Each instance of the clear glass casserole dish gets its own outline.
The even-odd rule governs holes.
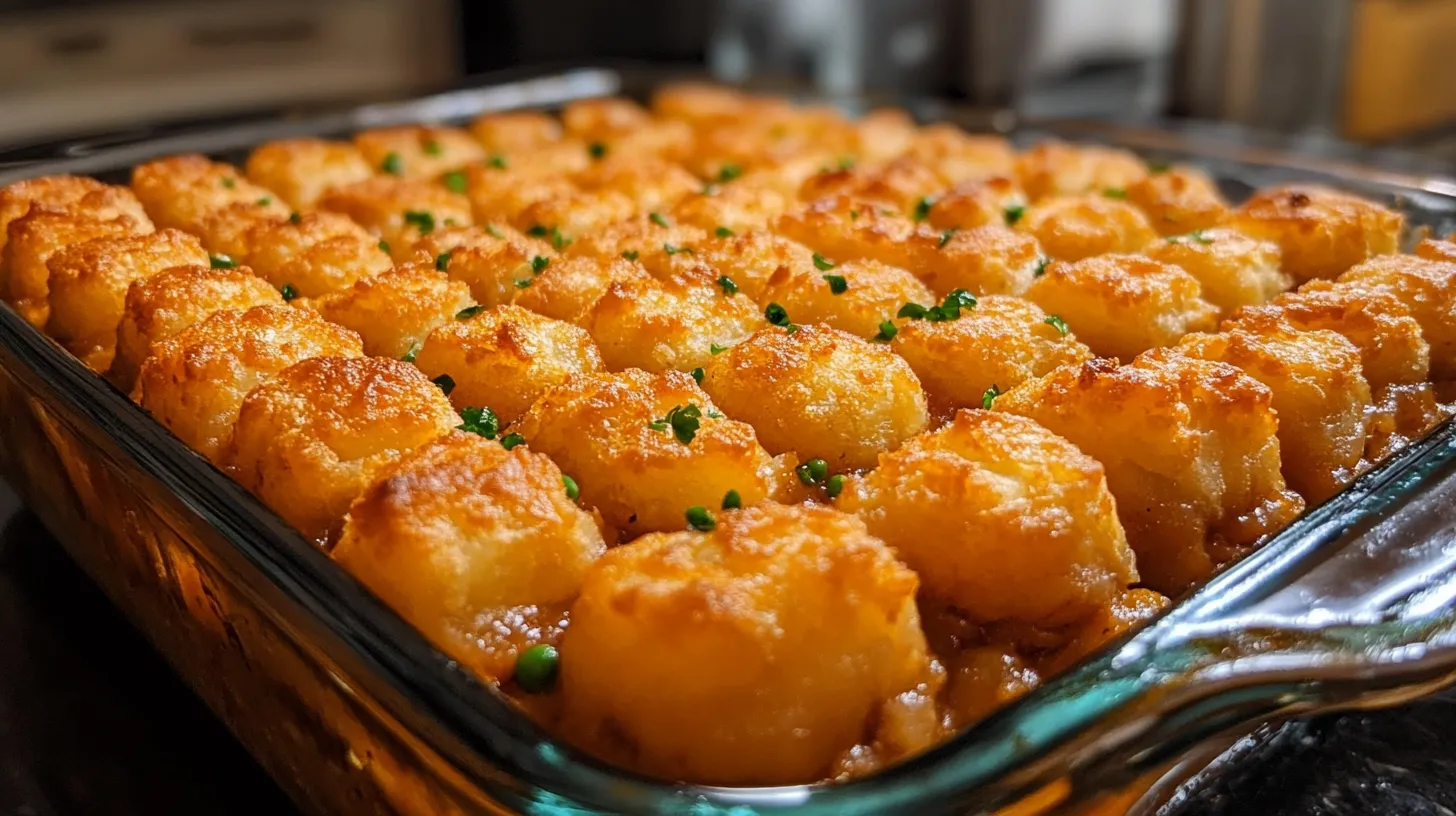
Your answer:
[[[1456,447],[1449,421],[1186,597],[1164,615],[954,739],[910,761],[845,785],[731,789],[665,785],[622,772],[571,749],[534,725],[507,700],[459,669],[296,532],[8,309],[0,314],[0,469],[47,525],[299,802],[318,812],[735,813],[1033,812],[1158,806],[1192,772],[1253,724],[1321,708],[1396,703],[1456,679],[1449,536]],[[650,91],[650,77],[582,69],[303,121],[268,122],[150,139],[69,144],[56,157],[0,169],[0,183],[64,171],[115,178],[148,158],[190,150],[228,157],[267,139],[428,120],[457,120],[494,109],[552,106],[583,97]],[[1204,166],[1234,199],[1258,185],[1314,179],[1395,203],[1413,226],[1447,232],[1456,227],[1456,187],[1448,181],[1384,173],[1161,130],[1061,125],[1017,129],[1102,140],[1162,159],[1187,159]],[[925,119],[962,119],[962,112],[929,103],[913,111]]]

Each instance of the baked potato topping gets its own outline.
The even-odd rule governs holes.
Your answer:
[[[1434,237],[1399,255],[1403,217],[1383,204],[1331,189],[1289,185],[1233,201],[1196,166],[1153,167],[1123,149],[1049,141],[1029,147],[880,109],[859,117],[702,83],[663,87],[647,106],[621,97],[570,102],[560,113],[494,112],[472,121],[383,127],[342,139],[293,138],[257,146],[239,168],[198,154],[160,158],[135,167],[127,187],[67,175],[0,187],[0,297],[298,529],[453,660],[520,702],[524,712],[575,745],[651,777],[728,786],[848,780],[927,750],[1165,609],[1170,601],[1447,417],[1456,382],[1456,248]]]

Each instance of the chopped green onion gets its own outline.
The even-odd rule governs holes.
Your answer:
[[[488,223],[484,226],[484,231],[489,235],[497,239],[504,239],[504,236],[495,225]]]
[[[412,343],[408,351],[401,357],[401,361],[413,363],[415,360],[420,349],[420,345],[417,341],[416,343]]]
[[[433,139],[427,139],[422,146],[423,152],[427,155],[434,156],[438,156],[443,153],[443,149],[439,142]]]
[[[455,316],[456,320],[467,320],[481,313],[486,307],[483,305],[475,305],[465,308],[457,312]]]
[[[939,249],[944,247],[952,238],[957,231],[957,228],[951,228],[942,233],[939,239],[937,247]]]
[[[734,237],[734,231],[727,227],[719,225],[715,230],[715,235],[720,238]]]
[[[666,228],[670,228],[671,224],[663,215],[657,212],[653,212],[649,214],[649,220],[659,226]]]
[[[403,216],[405,223],[415,226],[419,230],[422,235],[431,233],[435,228],[435,220],[433,214],[427,211],[418,211],[410,210],[405,212]]]
[[[599,141],[588,144],[588,154],[594,159],[602,159],[606,154],[607,148],[604,143]]]
[[[534,278],[522,278],[514,280],[515,288],[522,289],[528,288],[534,282]]]
[[[533,257],[530,263],[533,274],[539,274],[549,266],[550,262],[550,258],[538,255]]]
[[[566,494],[570,500],[574,501],[579,498],[579,484],[570,476],[563,473],[562,479]]]
[[[697,383],[701,384],[704,378],[705,374],[704,368],[698,367],[691,370],[690,374]]]
[[[390,246],[386,240],[380,240],[377,245],[378,249],[386,253],[390,253]]]
[[[559,251],[563,249],[573,241],[565,239],[558,227],[553,226],[550,231],[551,244],[555,250]]]
[[[299,296],[297,289],[291,284],[286,284],[280,289],[280,293],[285,302],[290,302]]]
[[[665,431],[670,427],[675,437],[684,445],[690,444],[700,427],[702,412],[696,405],[689,404],[676,406],[668,412],[662,420],[658,420],[650,424],[653,429]]]
[[[838,168],[842,170],[848,170],[853,168],[857,162],[854,156],[842,156],[837,161]]]
[[[452,251],[446,251],[438,255],[435,260],[435,268],[439,271],[446,271],[452,256]]]
[[[850,214],[851,220],[856,220],[859,216],[859,209],[851,209]]]
[[[1107,188],[1102,191],[1103,196],[1115,199],[1126,199],[1126,191],[1119,188]]]
[[[1213,239],[1206,237],[1202,230],[1196,230],[1185,235],[1171,236],[1166,240],[1170,243],[1196,243],[1204,245],[1213,244]]]
[[[526,649],[518,655],[514,670],[514,678],[518,686],[526,693],[537,694],[549,692],[555,687],[559,673],[560,655],[556,648],[547,644],[536,644]]]
[[[452,392],[456,384],[452,377],[447,374],[443,374],[431,380],[447,396]]]
[[[884,320],[879,327],[879,332],[870,339],[875,342],[888,343],[897,335],[898,329],[891,320]]]
[[[499,418],[491,408],[484,406],[480,407],[465,407],[459,412],[463,423],[456,428],[466,432],[477,434],[487,439],[495,439],[499,432],[501,424]]]
[[[720,275],[717,279],[716,283],[721,288],[725,295],[731,296],[735,294],[739,291],[738,287],[734,281],[729,277],[725,275]]]
[[[1150,174],[1155,175],[1166,173],[1171,169],[1171,165],[1167,162],[1161,161],[1148,161],[1147,167]]]
[[[403,170],[401,158],[397,152],[390,151],[384,158],[381,164],[381,170],[385,173],[396,176],[401,175]]]
[[[932,322],[940,322],[958,319],[962,310],[974,308],[977,304],[976,298],[964,289],[957,288],[948,293],[939,305],[927,307],[913,302],[907,302],[899,310],[896,316],[901,318],[922,319]]]
[[[501,438],[500,443],[505,450],[510,450],[526,441],[524,437],[518,433],[511,433]]]
[[[813,263],[816,268],[821,271],[828,271],[835,268],[836,264],[827,260],[820,253],[814,253],[812,257]]]
[[[621,257],[629,261],[637,261],[640,255],[639,251],[635,250],[621,252]]]
[[[715,356],[729,349],[729,346],[722,346],[715,343],[710,343],[710,353]]]
[[[701,506],[694,506],[687,509],[685,516],[688,525],[691,529],[702,532],[710,532],[716,528],[716,522],[712,514],[705,508]]]
[[[670,256],[678,254],[687,254],[691,255],[695,253],[693,249],[689,247],[680,247],[670,244],[664,244],[663,249],[666,254]]]
[[[1038,278],[1045,274],[1046,269],[1051,260],[1050,258],[1040,258],[1033,273],[1034,278]]]
[[[302,217],[300,213],[295,211],[290,214],[289,219],[289,223],[296,225],[301,223]]]
[[[925,220],[929,214],[934,202],[932,198],[928,197],[922,197],[916,204],[911,217],[917,222]]]
[[[774,325],[784,327],[791,325],[791,322],[784,307],[776,302],[772,302],[765,308],[764,315],[768,322]]]
[[[500,154],[491,154],[487,159],[486,164],[490,167],[498,169],[504,169],[508,166],[505,157]]]
[[[210,267],[213,269],[234,269],[238,264],[229,256],[224,254],[210,255]]]
[[[273,199],[268,196],[264,196],[257,200],[256,205],[262,207],[271,206]]]
[[[742,168],[736,164],[730,163],[722,166],[718,174],[717,179],[718,183],[723,183],[734,180],[742,175]]]
[[[1003,215],[1007,225],[1014,225],[1025,215],[1025,206],[1020,204],[1006,206],[1003,210]]]
[[[822,277],[829,285],[830,290],[832,294],[837,295],[844,293],[848,288],[847,279],[840,275],[823,275]]]
[[[451,191],[460,194],[466,193],[468,186],[466,173],[457,169],[444,174],[442,178],[445,187]]]
[[[236,179],[232,177],[225,177],[221,179],[221,184],[224,188],[231,189],[235,188],[236,184]]]
[[[998,386],[994,384],[983,392],[981,406],[983,410],[991,410],[995,399],[1002,393]]]
[[[1066,336],[1069,332],[1069,328],[1066,322],[1060,317],[1056,315],[1049,315],[1044,320],[1045,323],[1052,326],[1058,331],[1061,336]]]
[[[721,503],[721,510],[741,509],[742,503],[740,494],[735,489],[731,489],[726,492]]]
[[[544,225],[536,224],[529,228],[526,232],[527,235],[534,237],[545,237],[549,234],[549,230]]]

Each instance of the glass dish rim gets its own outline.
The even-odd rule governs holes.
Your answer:
[[[876,813],[893,804],[971,802],[1041,754],[1016,750],[1013,763],[966,777],[958,762],[979,751],[1005,754],[1007,737],[994,737],[1037,701],[1060,693],[1073,680],[1157,624],[1116,639],[1032,693],[922,755],[861,779],[835,784],[748,788],[677,785],[643,777],[580,752],[528,720],[503,695],[465,673],[357,582],[237,485],[175,439],[128,399],[6,308],[0,311],[0,354],[9,367],[89,421],[88,437],[99,440],[110,458],[122,457],[156,480],[215,531],[224,546],[205,555],[247,568],[266,585],[250,588],[260,608],[293,636],[324,650],[331,661],[364,672],[363,687],[385,703],[389,713],[484,794],[529,813],[638,812],[748,813],[771,809],[810,813]],[[526,102],[512,107],[543,107],[556,100],[611,94],[622,87],[622,76],[609,69],[585,68],[509,81],[484,82],[477,88],[287,122],[247,123],[116,145],[59,159],[0,167],[0,183],[57,172],[96,173],[128,169],[143,157],[189,151],[216,153],[290,135],[324,134],[395,122],[443,118],[469,94],[497,92]],[[1370,497],[1375,488],[1400,479],[1416,462],[1451,454],[1452,420],[1446,420],[1422,442],[1405,449],[1328,503],[1305,514],[1258,551],[1232,565],[1169,608],[1164,617],[1225,593],[1270,582],[1255,572],[1294,549],[1314,547],[1323,524],[1358,522],[1381,509]],[[1456,196],[1456,184],[1430,179],[1337,166],[1310,168],[1382,187]],[[1117,136],[1114,126],[1101,126],[1096,132]],[[502,769],[513,784],[500,783]]]

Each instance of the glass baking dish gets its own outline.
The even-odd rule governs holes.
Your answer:
[[[323,813],[580,813],[803,814],[1116,812],[1174,807],[1187,788],[1239,770],[1250,740],[1208,763],[1257,724],[1324,709],[1394,704],[1448,684],[1456,674],[1456,434],[1448,421],[1298,520],[1263,547],[1187,595],[1168,612],[941,746],[874,776],[844,784],[736,789],[668,785],[628,774],[575,751],[534,725],[498,692],[471,678],[253,497],[171,436],[125,397],[9,310],[0,308],[0,471],[69,550],[305,810]],[[626,70],[576,69],[297,121],[279,120],[165,135],[70,142],[48,153],[0,156],[0,184],[49,173],[81,173],[122,181],[132,165],[162,154],[196,151],[234,160],[263,140],[427,120],[457,121],[494,109],[552,106],[592,96],[647,93],[656,77]],[[1267,145],[1163,129],[1068,123],[1016,126],[1013,139],[1052,133],[1131,147],[1154,160],[1189,160],[1204,166],[1235,199],[1257,186],[1303,179],[1329,183],[1398,205],[1415,229],[1456,230],[1456,184],[1443,178],[1365,170],[1337,158],[1297,156]],[[908,106],[920,117],[984,126],[990,119],[929,101]]]

